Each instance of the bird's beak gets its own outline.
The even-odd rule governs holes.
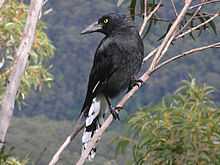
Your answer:
[[[102,29],[102,25],[97,22],[99,21],[97,21],[93,23],[86,28],[82,31],[81,30],[81,34],[85,34],[89,33],[96,32]]]

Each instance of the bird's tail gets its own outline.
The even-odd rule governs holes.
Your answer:
[[[86,118],[86,126],[85,126],[82,138],[82,145],[83,143],[82,149],[82,153],[80,154],[84,154],[84,152],[86,149],[88,144],[92,138],[94,134],[101,126],[104,120],[105,114],[109,108],[105,97],[101,95],[94,98],[90,108],[89,111],[88,115]],[[88,159],[89,160],[90,160],[94,159],[96,152],[96,147],[94,147],[89,154]]]

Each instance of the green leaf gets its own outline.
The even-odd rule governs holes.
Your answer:
[[[135,20],[135,14],[136,4],[136,0],[131,0],[130,7],[130,14],[133,20],[134,18]]]
[[[209,22],[209,24],[214,33],[217,34],[216,26],[214,20],[213,20]],[[204,18],[207,20],[211,18],[210,16],[205,16]]]

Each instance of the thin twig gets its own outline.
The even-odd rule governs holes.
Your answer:
[[[2,7],[5,1],[6,0],[0,0],[0,9]]]
[[[158,48],[158,47],[154,49],[143,59],[143,63],[144,62],[148,61],[152,56],[153,58],[153,55],[157,52]]]
[[[216,15],[220,16],[219,15],[219,13],[212,14],[214,15],[211,18],[204,22],[200,24],[195,27],[190,29],[187,31],[183,33],[181,33],[188,25],[196,15],[200,11],[202,6],[199,6],[199,7],[195,12],[192,17],[191,17],[180,31],[178,31],[178,32],[173,40],[177,40],[177,39],[181,38],[191,32],[201,27],[202,26],[203,26],[211,21],[215,18],[216,18]],[[158,50],[159,47],[156,48],[149,53],[144,59],[143,62],[145,62],[149,60]],[[162,55],[165,54],[165,51],[163,51]]]
[[[213,20],[220,15],[219,13],[216,13],[216,14],[204,22],[192,28],[191,28],[185,32],[180,34],[176,37],[174,38],[177,39],[182,38],[184,36],[199,28],[205,25]]]
[[[173,41],[169,42],[168,41],[175,35],[174,31],[175,32],[179,24],[183,18],[186,13],[186,12],[188,9],[192,1],[193,0],[185,0],[185,4],[182,10],[170,28],[169,31],[165,37],[158,50],[153,61],[152,62],[150,68],[150,70],[154,69],[154,68],[157,64],[159,61],[157,60],[162,58],[162,55],[161,55],[165,47],[171,43]]]
[[[177,18],[178,15],[177,10],[175,4],[173,0],[170,0],[173,7],[173,10]]]
[[[218,42],[213,44],[212,44],[201,47],[195,48],[192,49],[184,52],[169,59],[161,63],[157,66],[155,68],[151,73],[155,72],[156,71],[162,67],[168,64],[169,63],[174,61],[185,56],[191,55],[191,54],[205,50],[211,48],[219,48],[220,44],[220,42]]]
[[[159,63],[159,62],[165,54],[167,51],[170,45],[174,39],[174,38],[176,34],[177,29],[174,30],[176,31],[174,31],[172,36],[171,37],[167,42],[167,43],[162,52],[160,57],[157,59],[157,63]]]
[[[74,125],[75,125],[72,132],[66,139],[62,145],[61,145],[57,151],[53,156],[49,163],[49,165],[54,165],[59,161],[60,157],[61,154],[64,150],[71,142],[78,134],[84,127],[85,125],[85,121],[82,121],[83,115],[83,114],[82,112],[79,118]]]
[[[144,17],[147,17],[148,13],[147,14],[148,10],[148,0],[144,0]]]
[[[220,2],[220,0],[211,0],[207,1],[194,5],[189,8],[189,9],[193,9],[198,7],[201,6],[206,5],[212,3]]]
[[[186,23],[178,32],[178,34],[182,33],[185,29],[192,21],[199,12],[201,10],[202,6],[199,6],[196,10],[193,15]]]
[[[145,28],[147,24],[147,23],[154,14],[155,12],[156,14],[156,11],[160,8],[162,0],[160,0],[160,1],[154,9],[148,16],[144,16],[144,20],[139,32],[140,36],[142,36]]]
[[[219,16],[219,13],[212,14],[214,15],[211,18],[204,22],[200,24],[195,27],[194,27],[183,33],[181,33],[188,25],[199,11],[200,11],[202,6],[199,6],[199,7],[195,12],[192,17],[191,17],[180,31],[178,31],[178,36],[177,34],[173,40],[176,40],[181,38],[191,32],[201,27],[202,26],[203,26],[211,21],[218,16]],[[154,49],[144,58],[143,62],[144,62],[148,61],[152,56],[153,58],[153,55],[157,52],[159,47],[158,47]],[[166,49],[164,49],[162,53],[162,55],[164,55],[166,51]],[[169,41],[172,42],[172,39]],[[159,59],[161,59],[160,57]]]

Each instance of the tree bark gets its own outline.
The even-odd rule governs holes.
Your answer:
[[[31,2],[28,14],[27,20],[20,45],[16,53],[16,57],[12,71],[10,74],[9,78],[9,82],[6,88],[6,90],[1,103],[0,116],[0,141],[5,143],[5,139],[8,128],[9,128],[11,119],[13,115],[14,106],[17,92],[23,75],[27,64],[29,53],[30,50],[34,40],[36,27],[39,16],[39,14],[41,10],[43,2],[43,0],[31,0]],[[2,148],[3,144],[4,143],[0,143],[0,149]]]
[[[0,0],[0,9],[2,7],[5,1],[6,0]]]

